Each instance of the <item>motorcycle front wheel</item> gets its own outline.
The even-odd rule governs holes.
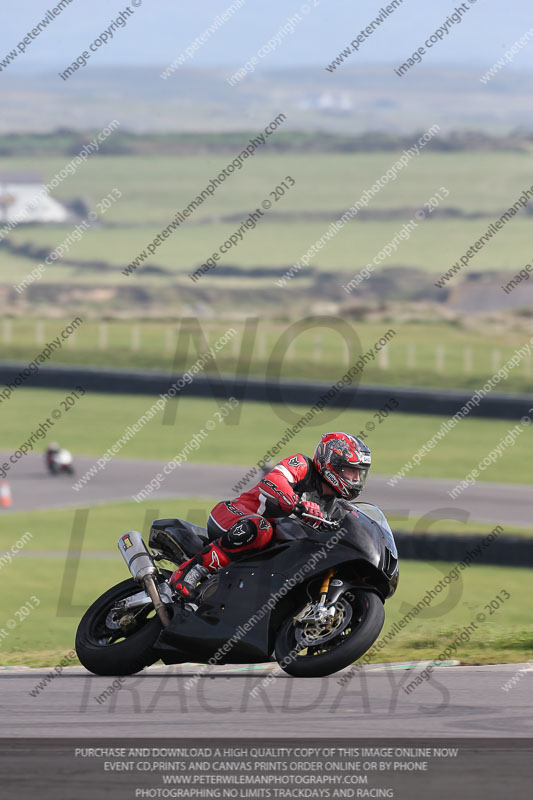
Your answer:
[[[282,625],[276,638],[275,651],[276,659],[283,670],[293,677],[323,677],[334,673],[350,665],[364,654],[376,640],[384,624],[384,610],[383,601],[373,592],[354,588],[349,598],[345,595],[340,598],[335,605],[335,616],[323,623],[313,621],[302,624],[294,621],[295,614],[291,614]]]
[[[94,602],[86,612],[81,620],[76,634],[75,647],[79,660],[85,668],[94,674],[120,676],[133,674],[154,663],[159,659],[153,652],[153,647],[162,629],[162,625],[151,604],[122,613],[113,609],[118,602],[139,592],[141,588],[134,579],[130,578],[112,587]]]

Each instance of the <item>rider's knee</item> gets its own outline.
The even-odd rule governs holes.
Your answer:
[[[222,547],[232,550],[248,548],[262,548],[270,541],[272,534],[272,527],[268,521],[261,517],[253,518],[249,517],[239,521],[230,527],[222,536],[220,540]]]

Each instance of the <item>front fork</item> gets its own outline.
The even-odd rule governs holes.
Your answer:
[[[321,618],[326,619],[329,613],[326,607],[326,601],[330,586],[330,583],[334,575],[334,571],[331,567],[324,578],[320,591],[320,598],[319,603],[316,609],[317,615]]]
[[[314,621],[323,624],[327,623],[336,615],[335,605],[341,596],[345,594],[353,601],[353,595],[350,595],[351,590],[362,588],[368,589],[368,586],[363,585],[361,582],[353,583],[338,578],[334,579],[334,571],[331,567],[325,575],[320,588],[320,596],[318,601],[310,602],[294,618],[294,624]]]
[[[333,605],[329,603],[329,608],[326,607],[326,603],[331,581],[334,575],[334,570],[330,567],[324,578],[320,588],[320,597],[318,603],[308,602],[303,610],[294,617],[294,622],[299,623],[311,621],[321,623],[327,623],[331,618],[335,616],[335,610]]]

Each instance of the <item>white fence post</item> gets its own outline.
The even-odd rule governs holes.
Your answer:
[[[322,336],[315,336],[313,343],[313,362],[320,362],[322,357]]]
[[[463,369],[465,373],[471,373],[473,368],[473,364],[472,349],[471,347],[465,347],[463,353]]]
[[[384,370],[388,369],[389,365],[388,346],[389,345],[385,345],[385,347],[378,351],[378,365],[380,369]]]
[[[285,357],[287,361],[293,361],[295,357],[295,340],[293,339],[289,344],[286,351],[286,355]]]
[[[441,373],[444,371],[445,361],[445,349],[444,345],[437,345],[435,353],[435,367],[437,372]]]
[[[3,319],[3,340],[4,344],[8,344],[12,343],[12,338],[13,328],[11,319]]]
[[[140,348],[140,325],[133,325],[131,329],[131,351],[138,351]]]
[[[108,325],[105,323],[101,323],[99,326],[99,336],[98,345],[100,350],[107,349],[108,345]]]
[[[407,365],[409,369],[416,369],[416,342],[410,342],[407,346]]]
[[[266,332],[260,332],[257,340],[258,352],[257,350],[258,358],[266,358]]]
[[[174,329],[170,326],[166,326],[166,352],[172,352],[175,346],[174,343]]]

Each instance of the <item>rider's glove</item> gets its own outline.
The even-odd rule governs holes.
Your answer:
[[[299,503],[296,509],[296,513],[303,518],[306,523],[315,528],[319,528],[321,524],[321,520],[325,518],[318,504],[314,502],[304,500]],[[319,517],[321,519],[310,519],[306,514],[309,514],[315,517]]]

